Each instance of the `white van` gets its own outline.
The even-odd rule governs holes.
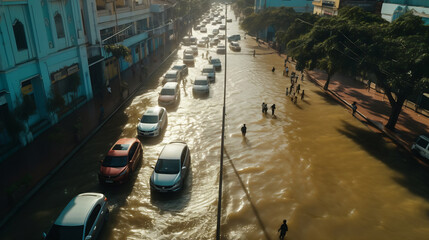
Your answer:
[[[428,159],[429,161],[429,137],[424,135],[420,135],[412,146],[411,148],[413,152],[415,152],[426,159]]]

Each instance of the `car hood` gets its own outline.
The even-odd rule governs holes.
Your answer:
[[[208,90],[209,86],[207,85],[193,85],[193,89],[196,90]]]
[[[158,127],[158,123],[139,123],[138,125],[138,129],[142,131],[153,131],[157,129]]]
[[[105,176],[116,176],[118,175],[127,168],[127,166],[121,167],[107,167],[101,166],[100,169],[100,173]]]
[[[153,183],[159,186],[171,186],[175,184],[180,178],[180,172],[177,174],[164,174],[153,172]]]
[[[175,99],[174,95],[160,95],[159,97],[159,101],[171,101]]]

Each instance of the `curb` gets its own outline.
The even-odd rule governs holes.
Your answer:
[[[15,215],[25,203],[26,203],[39,191],[41,187],[57,173],[77,152],[98,132],[104,125],[108,121],[132,98],[143,85],[144,82],[141,82],[123,101],[113,112],[109,115],[93,130],[58,164],[52,171],[35,185],[21,200],[18,204],[17,203],[2,220],[0,223],[0,229],[9,221],[11,217]],[[170,59],[171,56],[177,52],[177,47],[157,66],[155,70],[148,74],[147,78],[150,78],[166,61]]]

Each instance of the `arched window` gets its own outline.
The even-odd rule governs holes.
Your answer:
[[[54,18],[56,29],[58,39],[59,38],[64,38],[65,36],[63,22],[61,15],[62,14],[56,13],[56,16],[55,14]]]
[[[13,23],[13,28],[16,44],[18,51],[28,49],[26,38],[25,31],[23,24],[18,20],[15,20],[14,25]]]

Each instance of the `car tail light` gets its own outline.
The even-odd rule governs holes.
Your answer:
[[[106,198],[105,196],[104,201],[107,201],[107,197]]]

